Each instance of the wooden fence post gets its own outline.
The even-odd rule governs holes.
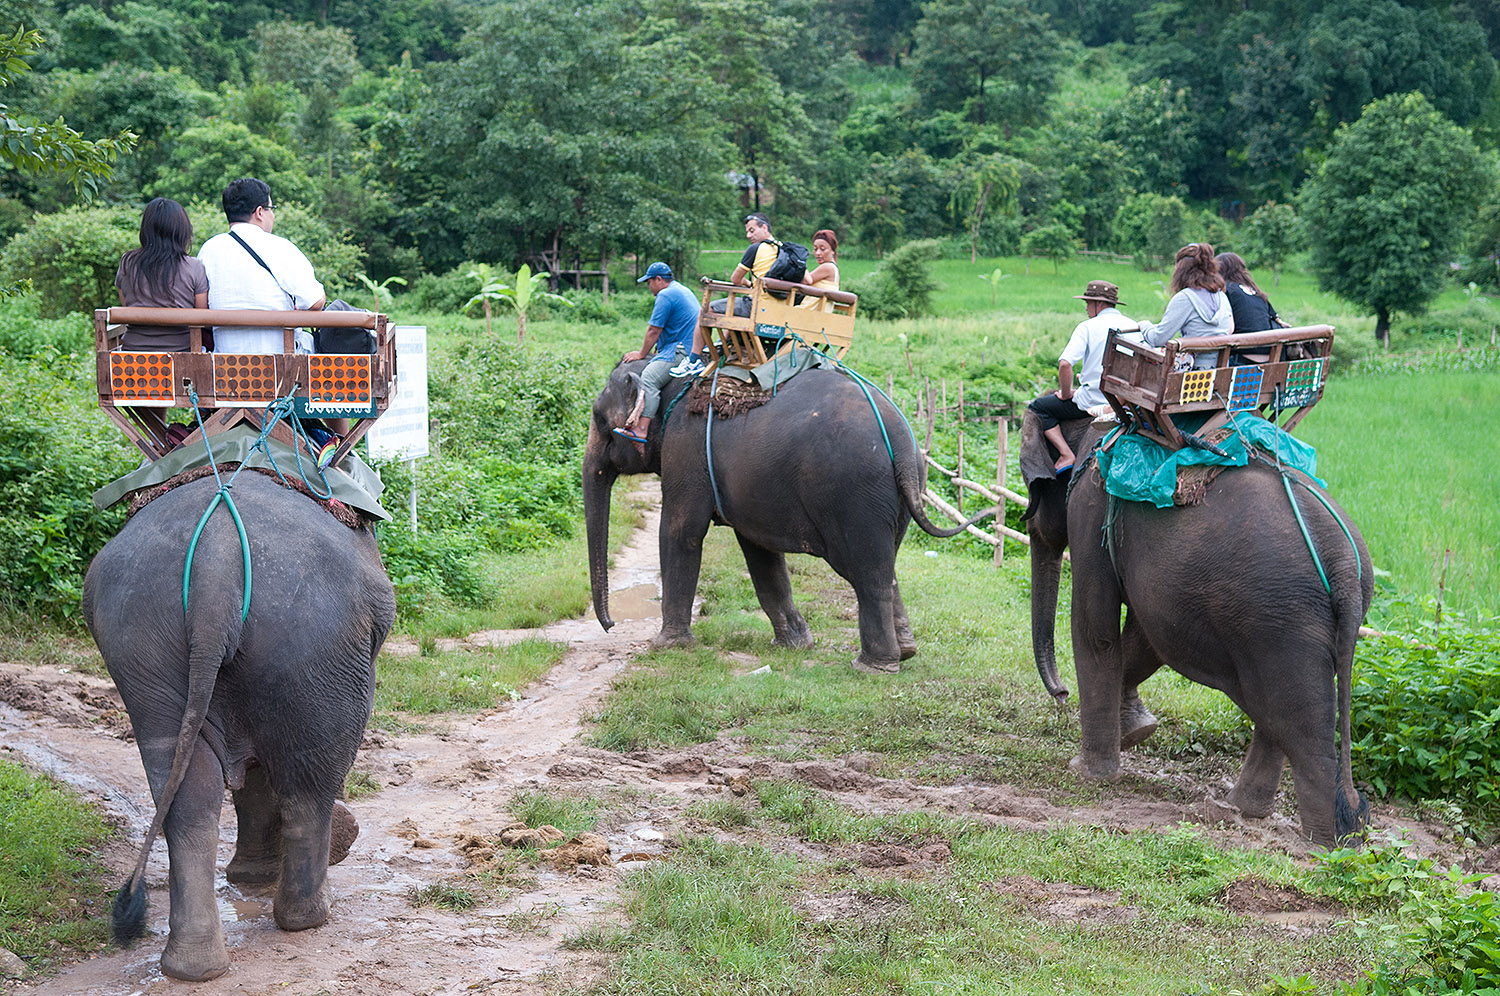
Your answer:
[[[958,382],[958,440],[957,477],[964,478],[964,383],[961,378]],[[956,507],[962,515],[964,502],[964,490],[961,486],[958,491]]]
[[[1006,477],[1008,424],[1002,416],[997,423],[997,468],[996,473],[997,493],[1005,484]],[[995,521],[995,529],[996,543],[993,560],[993,566],[998,569],[1002,566],[1004,557],[1004,536],[1002,530],[1005,520],[1006,504],[1002,499]]]

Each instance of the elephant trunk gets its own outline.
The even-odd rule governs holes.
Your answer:
[[[582,481],[592,598],[596,616],[604,630],[610,630],[614,624],[609,614],[608,544],[611,492],[619,471],[606,457],[607,443],[595,426],[591,428],[583,463]]]
[[[1059,704],[1064,703],[1070,691],[1060,682],[1056,663],[1054,638],[1061,569],[1062,551],[1049,544],[1034,525],[1030,528],[1031,588],[1031,622],[1034,657],[1039,674],[1048,692]]]

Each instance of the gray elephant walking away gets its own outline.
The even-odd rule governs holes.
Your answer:
[[[1355,640],[1373,594],[1373,568],[1362,537],[1344,512],[1310,478],[1252,460],[1249,466],[1224,470],[1197,505],[1163,509],[1142,502],[1109,499],[1093,459],[1077,465],[1071,492],[1048,474],[1029,480],[1033,578],[1032,627],[1038,668],[1050,693],[1065,698],[1052,651],[1059,564],[1065,546],[1072,554],[1072,641],[1080,697],[1081,751],[1071,767],[1085,778],[1112,780],[1120,776],[1120,751],[1150,736],[1157,722],[1139,701],[1135,688],[1163,666],[1226,694],[1255,724],[1249,751],[1229,801],[1249,817],[1270,815],[1284,767],[1291,764],[1303,834],[1325,847],[1359,829],[1367,820],[1368,804],[1354,786],[1350,758],[1350,688]],[[1095,427],[1076,452],[1089,453],[1102,433]]]
[[[640,360],[617,365],[596,402],[583,467],[583,488],[595,613],[606,630],[612,625],[608,609],[608,524],[610,492],[619,474],[660,473],[663,514],[660,535],[663,624],[653,646],[675,646],[690,643],[692,603],[699,579],[703,542],[711,523],[733,527],[761,605],[773,627],[776,646],[810,647],[813,637],[792,598],[785,553],[804,553],[822,558],[853,587],[858,602],[860,653],[853,666],[865,671],[894,672],[917,651],[895,573],[896,554],[911,521],[935,536],[955,536],[964,526],[941,529],[932,524],[921,506],[921,462],[901,413],[876,390],[867,395],[848,377],[829,369],[808,369],[783,384],[765,404],[731,418],[714,418],[710,459],[707,417],[678,404],[667,421],[653,420],[644,447],[622,439],[610,430],[628,421],[638,399]],[[666,387],[667,398],[682,390],[681,382]],[[970,520],[975,522],[996,511],[992,508]]]
[[[396,599],[369,528],[349,529],[311,499],[259,473],[245,473],[232,491],[250,550],[252,598],[243,620],[244,568],[240,536],[226,507],[216,509],[197,542],[186,610],[183,599],[183,571],[193,531],[216,491],[212,477],[180,486],[142,508],[93,560],[86,577],[82,605],[86,621],[129,713],[157,809],[136,869],[117,896],[113,928],[124,942],[145,934],[144,862],[158,831],[168,840],[170,896],[169,935],[161,963],[166,976],[191,981],[215,978],[230,967],[214,893],[220,814],[225,785],[232,790],[240,832],[227,876],[235,882],[278,882],[272,910],[278,927],[294,931],[324,923],[330,906],[326,880],[336,799],[354,759],[373,703],[376,656],[394,620]]]

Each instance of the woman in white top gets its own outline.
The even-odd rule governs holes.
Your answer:
[[[836,262],[838,239],[832,230],[818,230],[814,235],[811,249],[817,265],[805,274],[802,283],[822,289],[839,290],[839,270]],[[806,295],[798,302],[797,307],[826,312],[831,310],[831,303],[824,297]]]
[[[1177,251],[1170,288],[1171,296],[1161,323],[1140,322],[1140,338],[1149,345],[1159,348],[1178,335],[1189,338],[1231,334],[1234,330],[1233,312],[1225,290],[1225,282],[1217,267],[1213,247],[1205,243],[1192,243]],[[1201,354],[1194,365],[1204,369],[1213,368],[1215,357],[1211,354]]]

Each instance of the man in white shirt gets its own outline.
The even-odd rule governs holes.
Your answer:
[[[208,275],[208,308],[227,310],[322,310],[326,295],[306,256],[290,241],[272,234],[275,214],[269,185],[255,178],[243,178],[229,183],[222,196],[223,206],[230,229],[205,241],[198,254]],[[214,351],[224,353],[283,353],[284,336],[282,327],[214,328]],[[298,352],[312,352],[312,333],[298,328],[295,343]]]
[[[1099,388],[1105,346],[1110,330],[1135,329],[1138,324],[1118,311],[1118,287],[1109,281],[1096,280],[1088,283],[1084,294],[1074,296],[1085,301],[1088,318],[1077,325],[1059,360],[1058,391],[1044,395],[1028,405],[1041,421],[1046,438],[1058,453],[1053,470],[1060,475],[1073,467],[1075,455],[1064,437],[1059,421],[1091,417],[1089,409],[1108,404],[1108,400]],[[1075,389],[1075,369],[1077,373],[1077,384]]]

